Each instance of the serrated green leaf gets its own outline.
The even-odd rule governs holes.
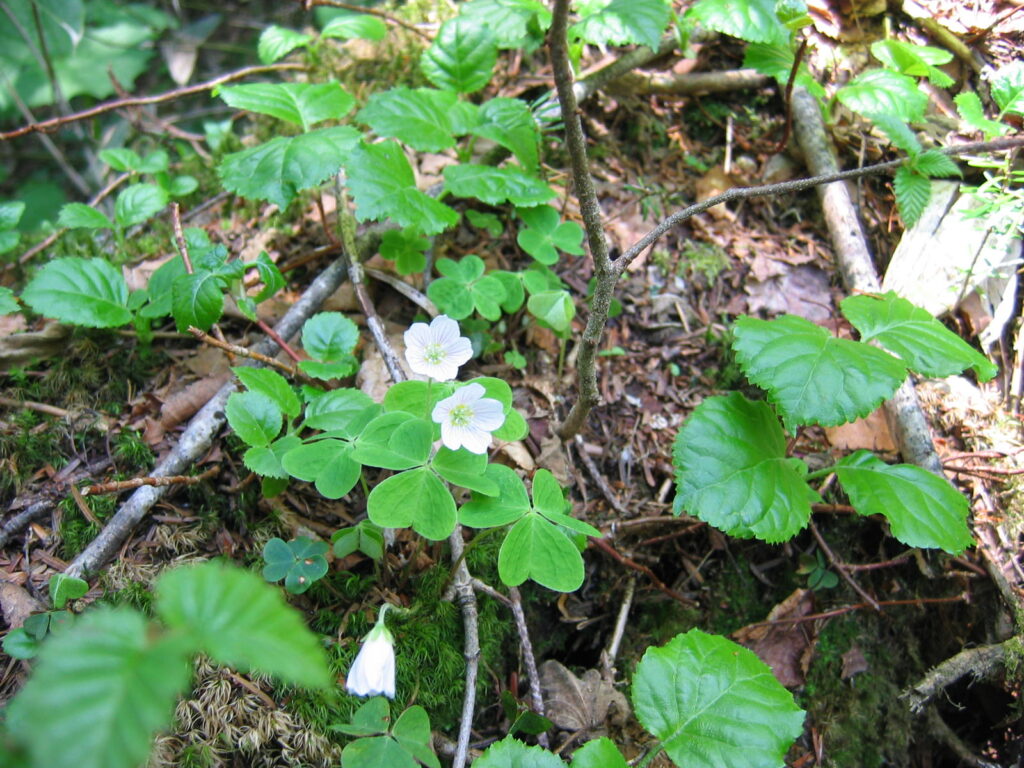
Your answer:
[[[225,412],[230,426],[244,442],[251,446],[268,446],[279,434],[282,424],[282,413],[276,403],[266,395],[256,391],[236,392],[230,395],[225,408]]]
[[[473,764],[477,768],[565,768],[565,763],[555,755],[539,746],[528,746],[508,735],[506,738],[491,745]]]
[[[1000,122],[988,119],[985,115],[983,106],[977,94],[973,92],[964,92],[953,98],[960,117],[972,127],[983,132],[986,140],[1006,134],[1011,130],[1010,126]]]
[[[354,14],[335,17],[326,24],[321,32],[321,37],[332,38],[348,39],[359,38],[374,41],[382,40],[387,35],[387,27],[382,19],[364,14]]]
[[[381,137],[396,138],[415,149],[427,152],[437,152],[455,145],[455,132],[450,116],[457,99],[456,92],[424,88],[414,89],[400,87],[377,93],[371,96],[366,106],[356,115],[357,119],[368,125]]]
[[[314,360],[325,361],[336,361],[348,356],[354,350],[359,338],[358,328],[353,321],[338,312],[319,312],[304,323],[302,331],[302,343],[305,350]]]
[[[273,441],[269,446],[252,447],[248,449],[243,457],[243,462],[249,470],[265,478],[286,479],[289,473],[283,467],[282,458],[290,451],[302,445],[302,440],[295,435],[285,435]]]
[[[13,293],[10,288],[0,286],[0,315],[4,315],[19,311],[20,306],[15,299]]]
[[[946,88],[954,84],[954,80],[934,65],[948,63],[953,57],[952,53],[938,48],[923,46],[892,39],[877,41],[871,45],[871,53],[887,67],[902,74],[918,77],[927,77],[932,84],[941,88]]]
[[[657,51],[670,19],[670,8],[666,0],[611,0],[570,28],[568,32],[570,39],[577,38],[595,45],[617,45],[640,44]]]
[[[910,369],[927,376],[943,377],[959,373],[970,366],[982,381],[988,381],[999,371],[997,366],[937,320],[927,311],[890,291],[880,296],[862,295],[848,297],[840,303],[842,313],[860,333],[863,342],[875,340],[904,360]]]
[[[497,41],[489,27],[473,19],[461,15],[445,22],[441,27],[431,46],[421,55],[420,66],[425,76],[438,88],[465,93],[472,93],[481,89],[489,83],[497,57]]]
[[[189,274],[183,274],[176,278],[172,286],[171,297],[171,309],[179,332],[186,332],[189,326],[194,326],[206,332],[222,317],[224,304],[223,293],[227,286],[225,279],[210,271],[202,270]]]
[[[628,764],[613,742],[607,737],[602,737],[587,742],[573,753],[572,768],[628,768]]]
[[[751,43],[745,48],[743,66],[747,68],[752,68],[775,79],[784,88],[788,83],[795,60],[794,48],[787,42],[781,43]],[[825,101],[827,97],[824,87],[810,72],[805,63],[802,62],[793,83],[802,86],[821,101]]]
[[[749,42],[760,43],[789,44],[789,32],[776,15],[774,0],[702,0],[693,5],[687,13],[687,17],[693,17],[706,27]]]
[[[58,226],[73,229],[88,229],[113,228],[113,224],[105,214],[87,205],[80,203],[66,203],[61,209],[58,218]]]
[[[469,129],[471,133],[492,140],[510,150],[522,165],[526,172],[532,174],[536,173],[538,165],[538,147],[540,135],[537,123],[527,104],[519,99],[503,98],[495,98],[487,101],[478,109],[478,122]]]
[[[1015,60],[1000,68],[991,78],[990,83],[991,95],[1000,109],[1000,117],[1005,114],[1024,114],[1024,63],[1019,60]]]
[[[342,359],[330,362],[323,362],[311,360],[299,361],[298,366],[300,371],[310,377],[325,381],[329,381],[349,377],[358,370],[358,361],[352,355],[345,355]]]
[[[156,174],[167,171],[169,164],[169,158],[168,154],[165,150],[159,149],[141,158],[136,170],[140,173],[147,174]]]
[[[270,258],[266,251],[261,251],[258,255],[255,264],[260,280],[264,286],[257,295],[253,297],[253,301],[259,303],[271,297],[286,285],[284,278],[277,266]]]
[[[528,579],[555,591],[572,592],[580,587],[584,578],[584,564],[579,551],[570,539],[553,524],[537,513],[531,511],[516,522],[508,533],[499,550],[498,565],[500,579],[508,586],[517,586]]]
[[[544,32],[549,28],[551,21],[551,13],[541,0],[471,0],[460,7],[460,14],[478,23],[488,25],[495,34],[498,47],[503,49],[525,48],[531,51],[542,42]]]
[[[789,430],[803,424],[837,425],[865,416],[896,391],[906,376],[906,369],[899,359],[868,345],[834,337],[824,329],[800,317],[785,314],[769,322],[746,316],[739,318],[735,326],[734,350],[741,368],[751,381],[768,392],[768,398],[778,409]]]
[[[547,202],[556,196],[553,190],[540,179],[513,168],[501,168],[472,164],[447,165],[443,171],[446,191],[460,197],[474,197],[488,204],[498,206],[508,201],[517,206],[532,206]]]
[[[423,467],[395,474],[376,485],[367,498],[367,514],[372,523],[385,528],[398,528],[411,527],[426,539],[437,541],[447,538],[456,527],[456,506],[451,494],[433,472]]]
[[[685,510],[731,535],[744,538],[753,536],[771,542],[788,540],[806,525],[811,513],[811,504],[821,500],[806,482],[807,466],[796,459],[786,457],[786,439],[776,417],[764,402],[750,401],[738,393],[705,399],[688,418],[675,440],[673,458],[676,473],[677,493],[674,505],[676,513]]]
[[[0,203],[0,230],[10,230],[15,228],[21,219],[26,206],[25,202],[19,201],[5,201]]]
[[[361,144],[353,150],[346,167],[348,175],[347,182],[356,203],[356,214],[359,221],[392,219],[403,227],[412,227],[427,235],[436,234],[456,224],[460,217],[455,211],[427,195],[416,187],[413,171],[398,142],[390,140],[372,145]]]
[[[120,228],[124,229],[141,223],[158,213],[167,205],[168,199],[167,193],[159,187],[149,184],[136,184],[128,187],[118,194],[115,204],[115,221]]]
[[[301,409],[301,405],[294,389],[283,376],[268,368],[258,368],[250,366],[239,366],[231,369],[242,383],[250,390],[261,392],[275,402],[282,413],[292,418],[298,417]]]
[[[310,35],[276,25],[272,25],[264,30],[259,37],[257,48],[258,57],[263,64],[270,64],[279,60],[298,47],[305,46],[312,40]]]
[[[527,308],[530,313],[548,325],[557,332],[566,333],[572,328],[572,320],[575,315],[575,305],[567,291],[561,290],[551,290],[532,294],[527,302]]]
[[[185,631],[214,662],[233,666],[244,671],[255,670],[292,684],[313,688],[327,688],[332,678],[321,642],[307,627],[301,615],[286,603],[280,593],[265,583],[254,573],[212,562],[174,569],[160,576],[155,584],[157,613],[168,626]]]
[[[637,716],[643,726],[660,740],[664,749],[675,763],[690,768],[779,768],[790,745],[802,734],[805,713],[795,704],[792,696],[773,675],[770,668],[751,651],[724,637],[712,635],[694,629],[676,637],[664,646],[648,648],[638,665],[633,683],[632,697]]]
[[[226,155],[217,170],[225,188],[229,191],[251,199],[266,200],[285,208],[298,192],[313,187],[337,173],[359,139],[359,132],[347,125],[316,130],[294,137],[278,137],[255,147]]]
[[[950,157],[937,150],[929,150],[922,153],[913,161],[912,166],[915,170],[930,177],[937,177],[952,176],[963,177],[960,169]]]
[[[325,83],[258,83],[220,88],[219,96],[230,106],[267,115],[299,125],[306,131],[319,122],[330,119],[340,119],[352,108],[355,99],[336,82],[332,81]]]
[[[133,150],[128,148],[121,147],[119,148],[110,148],[102,150],[97,155],[100,161],[110,166],[110,168],[119,172],[138,172],[142,165],[142,161],[139,155]]]
[[[882,130],[894,145],[912,157],[918,157],[922,151],[922,147],[915,134],[905,122],[891,115],[883,114],[876,114],[869,117],[877,127]]]
[[[851,110],[869,118],[875,115],[890,115],[906,122],[914,122],[923,119],[925,108],[928,100],[927,96],[918,89],[916,83],[912,78],[884,69],[871,69],[857,76],[854,80],[836,92],[836,98]]]
[[[857,512],[865,516],[880,514],[888,520],[894,536],[908,546],[938,548],[956,555],[975,542],[966,523],[969,507],[967,499],[944,478],[912,465],[888,465],[869,452],[863,450],[843,458],[836,466],[836,472],[843,487]]]
[[[485,477],[496,485],[498,492],[492,495],[474,492],[470,501],[463,505],[459,511],[459,520],[462,524],[477,528],[486,528],[502,526],[514,522],[530,511],[530,503],[525,486],[514,470],[504,465],[488,464],[484,473]],[[469,453],[464,450],[457,453]]]
[[[187,646],[182,640],[163,636],[143,616],[133,610],[104,608],[85,612],[71,630],[53,636],[41,646],[33,674],[8,708],[7,726],[27,745],[35,766],[73,766],[80,768],[135,768],[147,760],[155,732],[171,725],[176,698],[185,691],[191,672]]]
[[[20,298],[37,313],[76,325],[98,328],[116,327],[131,322],[131,312],[127,309],[128,291],[125,281],[119,270],[101,258],[87,259],[70,257],[52,260],[41,269],[23,290]]]
[[[931,182],[928,177],[907,166],[901,166],[894,175],[894,193],[901,216],[906,227],[911,227],[918,221],[926,208],[931,194]]]

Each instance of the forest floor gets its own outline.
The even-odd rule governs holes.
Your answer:
[[[629,270],[615,292],[622,310],[607,326],[599,372],[602,402],[580,437],[563,445],[551,426],[565,417],[575,391],[574,340],[564,347],[551,331],[509,317],[500,328],[464,322],[463,330],[522,354],[522,369],[487,351],[468,365],[471,373],[500,377],[512,387],[531,432],[523,442],[496,448],[504,463],[526,471],[549,468],[574,497],[574,514],[607,533],[585,551],[586,579],[579,592],[561,596],[533,584],[522,586],[534,657],[566,666],[578,678],[607,664],[618,616],[628,610],[625,630],[612,661],[619,689],[592,676],[576,681],[558,665],[545,666],[545,691],[562,703],[547,715],[556,723],[551,745],[568,748],[595,734],[610,734],[630,758],[647,745],[616,691],[623,691],[643,650],[696,626],[753,647],[809,713],[804,734],[786,758],[797,766],[959,765],[958,743],[980,760],[1017,766],[1024,757],[1020,685],[1008,674],[977,680],[968,676],[946,690],[928,715],[914,715],[901,695],[932,668],[969,647],[1006,641],[1013,634],[1015,618],[978,548],[957,556],[906,548],[878,520],[851,516],[834,490],[810,527],[783,545],[733,539],[696,519],[674,514],[673,440],[685,418],[705,397],[740,387],[751,393],[730,354],[730,326],[736,315],[797,314],[839,328],[838,301],[844,296],[817,196],[811,191],[720,206],[675,228]],[[53,334],[48,350],[0,369],[0,505],[14,513],[30,500],[53,497],[53,511],[11,538],[0,553],[0,604],[7,620],[46,605],[46,585],[102,528],[126,495],[82,495],[63,486],[144,476],[175,444],[183,425],[231,375],[224,352],[168,329],[145,351],[131,333],[63,329]],[[786,108],[776,85],[678,99],[613,84],[582,105],[593,171],[615,256],[642,236],[668,212],[733,188],[806,175],[799,158],[779,147],[786,134]],[[249,567],[260,566],[262,546],[272,537],[326,539],[365,514],[365,495],[328,502],[307,484],[294,482],[277,498],[261,498],[259,483],[242,465],[238,440],[226,431],[194,469],[220,471],[205,481],[177,489],[160,500],[74,610],[97,602],[149,607],[151,579],[167,565],[228,556]],[[289,597],[315,630],[338,641],[332,660],[340,678],[382,599],[417,607],[433,620],[394,623],[399,652],[414,647],[421,677],[416,700],[429,711],[434,730],[449,740],[455,734],[462,700],[462,626],[457,607],[443,599],[448,576],[447,546],[400,535],[381,564],[358,554],[332,560],[328,575],[303,595]],[[179,706],[174,732],[160,737],[153,764],[200,765],[335,765],[345,738],[328,729],[348,720],[354,702],[275,688],[269,681],[199,664],[194,690]],[[971,499],[976,521],[1021,519],[1019,400],[1013,400],[1014,320],[988,352],[1005,373],[985,386],[965,378],[919,382],[920,396],[942,461],[963,469],[948,476]],[[320,216],[331,218],[337,201],[328,191],[283,210],[221,196],[200,208],[187,222],[242,255],[265,249],[279,266],[304,262],[286,273],[287,287],[261,309],[266,322],[278,318],[337,252]],[[479,746],[505,734],[509,724],[502,693],[528,702],[522,653],[507,607],[481,594],[482,679],[474,732]],[[922,2],[931,17],[974,44],[994,64],[1019,56],[1024,43],[1024,13],[1004,16],[1014,6],[972,2],[974,17],[961,18],[961,3]],[[890,178],[869,177],[856,184],[863,228],[882,274],[903,233],[894,205]],[[507,232],[495,237],[464,223],[433,243],[435,258],[480,254],[491,267],[516,268],[529,260]],[[802,456],[821,456],[866,447],[897,458],[884,418],[857,424],[853,430],[802,429],[797,439]],[[415,51],[352,45],[352,64],[334,74],[357,94],[368,73],[415,83]],[[893,16],[816,9],[817,35],[836,48],[860,49],[882,36]],[[547,91],[553,79],[543,51],[506,61],[487,93],[530,100]],[[669,76],[740,68],[743,49],[724,38],[695,46],[692,59],[670,56],[647,66]],[[852,167],[894,156],[886,140],[847,115],[833,131],[841,167]],[[386,282],[371,279],[368,288],[388,333],[398,339],[418,308]],[[559,135],[547,133],[544,161],[565,217],[579,220]],[[580,301],[575,331],[582,332],[591,269],[587,256],[564,256],[555,269]],[[141,280],[174,250],[167,229],[147,235],[155,257],[125,265],[130,279]],[[369,392],[386,376],[367,333],[361,347],[364,366],[353,382]],[[19,691],[30,664],[0,657],[0,699]],[[483,581],[498,584],[494,547],[472,548],[467,564]],[[260,332],[236,313],[220,323],[227,341],[246,347]],[[0,318],[0,342],[51,327],[44,319]],[[945,322],[969,340],[979,331],[983,313],[958,308]],[[324,306],[363,323],[362,309],[348,284]],[[260,17],[247,5],[243,16],[258,23],[302,24],[302,16],[284,9]],[[420,155],[420,187],[437,180],[445,157]],[[896,14],[897,30],[916,39],[926,39],[909,15]],[[592,72],[615,56],[590,50],[581,67]],[[958,82],[974,75],[959,59],[946,68]],[[200,56],[201,77],[215,76],[218,58]],[[366,266],[394,275],[393,262],[375,257]],[[252,35],[245,23],[230,27],[233,43]],[[935,111],[942,114],[950,94],[935,89]],[[850,582],[884,606],[875,611]],[[1018,556],[1019,532],[1003,541]]]

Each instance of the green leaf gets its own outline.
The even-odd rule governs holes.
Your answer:
[[[282,58],[295,49],[299,47],[308,45],[312,39],[310,35],[276,25],[272,25],[264,30],[260,35],[257,48],[258,57],[263,64],[271,64]]]
[[[491,745],[473,764],[475,768],[565,768],[565,763],[555,755],[539,746],[528,746],[510,736]]]
[[[282,457],[302,443],[301,439],[295,435],[284,435],[267,446],[252,447],[247,450],[243,457],[243,462],[248,469],[265,478],[287,479],[289,473],[283,468]]]
[[[198,188],[198,180],[189,175],[175,176],[166,190],[173,197],[183,197],[189,195]]]
[[[836,97],[846,106],[853,111],[870,118],[876,115],[890,115],[906,122],[915,122],[923,119],[928,97],[918,89],[916,83],[912,78],[884,69],[871,69],[857,76],[854,80],[836,92]]]
[[[486,528],[503,526],[518,520],[528,513],[531,507],[525,486],[514,470],[504,465],[488,464],[484,473],[485,477],[496,485],[498,491],[494,494],[485,494],[475,490],[470,500],[459,509],[459,523],[476,528]],[[468,453],[462,450],[458,453]]]
[[[901,166],[894,175],[894,192],[901,216],[906,227],[911,227],[918,221],[926,208],[931,195],[931,183],[928,177],[908,166]]]
[[[305,360],[298,363],[299,370],[308,376],[325,381],[329,381],[350,376],[358,369],[358,362],[352,355],[346,355],[341,360],[330,362],[323,362],[311,360]]]
[[[273,400],[282,413],[292,418],[297,417],[301,410],[301,404],[293,388],[283,376],[268,368],[258,368],[250,366],[237,366],[231,370],[249,390],[260,392]]]
[[[83,597],[88,591],[88,583],[78,577],[67,576],[63,573],[56,573],[51,578],[49,584],[49,594],[55,609],[59,610],[63,609],[69,600],[73,600]]]
[[[455,145],[454,130],[450,116],[458,97],[455,92],[424,88],[412,89],[401,87],[373,94],[367,104],[357,115],[357,119],[368,125],[381,137],[396,138],[416,150],[428,152],[437,152]]]
[[[261,251],[258,255],[255,264],[260,280],[265,287],[253,298],[254,302],[259,303],[271,297],[286,285],[284,277],[265,251]]]
[[[0,286],[0,315],[6,315],[20,310],[20,306],[14,297],[14,295],[10,288]]]
[[[51,260],[37,273],[22,292],[21,300],[38,313],[71,324],[97,328],[115,327],[131,322],[131,312],[127,309],[128,291],[125,281],[119,270],[101,258],[87,259],[70,257]]]
[[[551,13],[540,0],[472,0],[461,6],[459,14],[478,23],[489,26],[496,37],[497,46],[502,49],[526,48],[531,51],[542,42],[544,32],[549,28],[551,21]]]
[[[259,83],[220,88],[219,96],[230,106],[267,115],[299,125],[306,131],[317,123],[330,119],[339,119],[349,112],[354,104],[354,98],[343,89],[336,81],[324,83]]]
[[[35,658],[39,651],[39,641],[33,638],[22,626],[9,630],[2,640],[2,651],[14,659],[27,660]]]
[[[299,191],[313,187],[337,173],[359,139],[359,132],[348,125],[321,129],[293,137],[278,137],[255,147],[226,155],[217,169],[224,186],[228,191],[252,199],[267,200],[284,209]]]
[[[518,411],[511,409],[505,415],[505,422],[496,430],[492,434],[495,439],[510,442],[515,442],[524,439],[527,435],[529,431],[528,425],[523,417]]]
[[[567,291],[561,290],[551,290],[532,294],[527,302],[527,308],[530,313],[559,333],[566,333],[572,328],[572,320],[575,315],[575,304]]]
[[[342,764],[347,768],[378,768],[384,766],[391,768],[418,768],[418,764],[413,757],[409,754],[393,739],[387,736],[378,737],[364,737],[351,742],[344,747],[342,754]]]
[[[451,387],[435,382],[429,382],[417,380],[408,380],[392,385],[386,392],[382,403],[385,411],[402,411],[429,421],[434,406],[441,399],[448,396],[455,390]]]
[[[595,45],[618,45],[641,44],[656,51],[669,22],[671,10],[666,0],[612,0],[607,2],[596,12],[586,16],[578,23],[572,26],[568,32],[570,39],[578,38]]]
[[[413,705],[404,711],[395,723],[392,729],[392,735],[403,749],[428,768],[441,768],[440,764],[431,747],[432,739],[429,718],[425,709],[418,705]]]
[[[930,377],[943,377],[959,373],[968,367],[972,368],[982,381],[989,381],[998,371],[998,367],[958,336],[948,329],[928,312],[890,291],[880,296],[870,295],[851,296],[841,302],[841,311],[859,332],[863,342],[874,340],[903,359],[910,369]]]
[[[328,544],[301,536],[287,543],[277,537],[268,541],[263,550],[264,561],[263,578],[270,582],[276,582],[284,578],[286,589],[293,594],[302,594],[327,573],[328,564],[324,556],[328,549]]]
[[[59,227],[63,227],[71,229],[96,229],[107,228],[112,229],[114,225],[105,214],[87,205],[80,203],[66,203],[60,210],[57,223]]]
[[[588,742],[574,752],[572,764],[573,768],[628,768],[628,764],[613,742],[607,737],[602,737]]]
[[[475,454],[465,450],[454,451],[442,446],[435,455],[431,462],[431,468],[445,480],[455,485],[489,496],[496,496],[499,492],[499,488],[496,482],[486,475],[487,459],[486,454]]]
[[[969,507],[967,499],[944,478],[912,465],[888,465],[869,452],[863,450],[843,458],[836,466],[836,473],[854,508],[862,515],[880,514],[888,520],[894,536],[908,546],[938,548],[956,555],[975,542],[966,523]]]
[[[307,628],[301,615],[286,603],[280,593],[265,583],[254,573],[213,562],[166,571],[156,582],[156,611],[167,625],[187,632],[215,663],[233,666],[243,671],[254,670],[276,677],[284,682],[310,688],[328,687],[333,679],[320,640]]]
[[[168,199],[167,193],[158,186],[149,184],[136,184],[128,187],[118,194],[115,204],[115,221],[118,227],[124,229],[141,223],[158,213],[167,205]]]
[[[224,278],[213,272],[201,270],[190,274],[184,274],[175,279],[171,293],[171,308],[179,332],[186,332],[189,326],[195,326],[201,330],[208,331],[212,325],[218,321],[222,315],[224,302],[223,293],[226,287]]]
[[[905,122],[891,115],[883,114],[875,114],[870,117],[877,127],[882,130],[894,145],[912,157],[917,158],[922,153],[922,146],[914,133]]]
[[[794,48],[787,42],[781,43],[749,43],[744,53],[743,67],[752,68],[775,79],[784,88],[789,80],[795,59]],[[823,103],[827,97],[825,90],[819,81],[810,72],[805,63],[802,62],[793,83],[804,87]]]
[[[20,201],[6,201],[0,203],[0,230],[10,230],[15,228],[18,224],[26,207],[24,202]]]
[[[71,630],[52,636],[41,648],[33,674],[9,707],[7,725],[27,745],[35,766],[75,766],[79,768],[136,768],[148,758],[154,733],[171,725],[176,698],[185,690],[191,673],[187,644],[156,632],[154,626],[135,610],[102,608],[85,613]]]
[[[142,165],[141,157],[134,150],[122,147],[101,150],[98,154],[99,160],[119,172],[139,172]]]
[[[573,592],[582,585],[584,577],[584,564],[579,551],[570,539],[538,513],[530,512],[517,521],[508,533],[499,550],[498,565],[500,579],[508,586],[517,586],[528,579],[555,591]]]
[[[902,74],[918,77],[927,77],[932,84],[941,88],[947,88],[954,84],[954,80],[934,65],[947,63],[953,59],[953,54],[944,50],[928,46],[923,46],[897,40],[890,39],[877,41],[871,45],[871,53],[887,67]]]
[[[505,298],[501,303],[502,310],[508,314],[518,311],[522,306],[525,300],[525,293],[522,274],[518,272],[510,272],[502,270],[493,270],[489,274],[500,282],[505,291]]]
[[[338,499],[349,493],[358,481],[362,466],[351,458],[352,445],[348,441],[333,439],[323,439],[304,444],[291,450],[282,457],[282,465],[289,474],[301,480],[314,483],[319,493],[329,499]]]
[[[337,312],[319,312],[304,323],[302,331],[302,343],[305,350],[314,360],[325,361],[334,361],[343,359],[354,350],[359,338],[358,328],[352,320]]]
[[[394,475],[375,486],[367,498],[367,514],[372,523],[385,528],[398,528],[411,527],[418,533],[428,540],[439,541],[447,538],[456,527],[456,506],[451,494],[433,472],[426,468],[417,468]]]
[[[992,97],[1000,109],[1000,118],[1005,114],[1024,114],[1024,62],[1015,60],[1002,67],[991,77],[990,84]]]
[[[357,206],[356,214],[359,221],[392,219],[403,227],[412,227],[427,235],[436,234],[456,224],[460,218],[456,212],[418,189],[412,169],[399,144],[392,140],[371,145],[361,144],[353,150],[347,164],[348,184]]]
[[[1007,133],[1011,130],[1010,126],[1000,122],[988,119],[985,115],[983,106],[977,94],[973,92],[964,92],[953,98],[960,117],[972,127],[983,132],[986,140],[1001,136]]]
[[[353,39],[358,38],[374,41],[382,40],[387,35],[387,27],[382,19],[364,14],[355,14],[335,17],[326,24],[321,32],[321,36],[327,38]]]
[[[432,281],[427,291],[427,296],[444,312],[453,319],[460,320],[468,316],[475,309],[485,318],[495,321],[501,317],[501,302],[505,300],[505,290],[501,281],[492,276],[484,274],[485,266],[484,261],[474,254],[468,254],[457,262],[451,259],[443,258],[439,259],[436,266],[444,277]]]
[[[471,94],[489,84],[497,57],[497,42],[489,27],[462,15],[444,22],[431,46],[421,55],[420,66],[425,76],[438,88]]]
[[[149,174],[156,174],[167,171],[169,164],[169,157],[167,152],[161,149],[153,152],[140,159],[139,163],[135,169],[140,173]]]
[[[962,177],[962,173],[954,161],[948,156],[937,150],[928,150],[916,157],[912,163],[912,167],[917,171],[931,177],[938,177],[953,176]]]
[[[498,206],[507,201],[517,206],[531,206],[540,204],[552,199],[556,196],[553,190],[540,179],[513,168],[501,168],[472,164],[447,165],[443,171],[445,182],[445,190],[459,197],[475,197],[490,205]]]
[[[495,98],[487,101],[478,109],[478,123],[471,127],[471,133],[494,141],[512,152],[528,173],[535,174],[538,167],[538,147],[540,135],[537,123],[527,104],[519,99],[505,98]]]
[[[659,739],[668,755],[676,764],[694,768],[779,768],[790,745],[802,734],[805,713],[797,707],[791,694],[776,680],[768,666],[751,651],[725,638],[694,629],[676,637],[663,647],[649,647],[637,667],[632,693],[636,714],[642,725]]]
[[[485,230],[493,238],[500,237],[504,230],[502,223],[498,216],[492,213],[483,212],[472,209],[466,209],[465,214],[467,219],[476,228]]]
[[[692,16],[705,27],[752,43],[789,44],[789,32],[779,19],[775,11],[775,0],[700,0],[689,9],[686,16]]]
[[[370,699],[355,712],[350,723],[331,725],[331,729],[350,735],[361,736],[386,733],[390,722],[390,707],[388,702],[382,695]]]
[[[735,326],[734,352],[743,371],[753,383],[768,391],[768,398],[778,409],[788,429],[804,424],[836,425],[864,417],[894,393],[906,377],[905,367],[900,360],[866,344],[835,338],[824,329],[800,317],[785,314],[769,322],[746,316],[739,318]]]
[[[544,265],[552,265],[558,262],[558,249],[572,254],[580,255],[584,253],[581,243],[584,235],[583,229],[573,221],[561,222],[558,211],[547,205],[522,209],[517,212],[527,227],[518,232],[517,241],[521,248]]]
[[[443,313],[456,320],[461,320],[471,315],[475,307],[472,294],[466,289],[466,285],[453,278],[439,278],[432,281],[428,287],[427,295]]]
[[[426,265],[425,251],[429,248],[429,240],[415,230],[409,229],[389,230],[383,233],[380,246],[380,254],[383,258],[395,261],[396,271],[401,275],[407,275],[422,272]]]
[[[407,469],[425,464],[430,453],[434,429],[433,425],[424,419],[415,418],[401,410],[382,414],[369,423],[363,430],[356,441],[352,457],[361,464],[395,470]]]
[[[550,471],[545,469],[537,469],[533,479],[533,506],[535,510],[551,522],[569,529],[584,536],[602,537],[601,531],[588,523],[571,517],[566,511],[571,505],[567,502],[563,494],[562,489]]]
[[[343,558],[358,549],[373,560],[382,560],[384,550],[384,541],[381,529],[368,520],[363,520],[354,527],[337,531],[332,537],[334,544],[334,553],[336,557]]]
[[[230,395],[226,405],[225,412],[230,426],[244,442],[251,446],[268,446],[280,432],[282,424],[282,413],[275,401],[258,391],[236,392]]]
[[[357,389],[343,388],[326,393],[309,403],[306,409],[304,425],[310,428],[334,431],[347,438],[355,438],[371,420],[376,417],[380,409],[369,396]]]
[[[806,525],[810,517],[811,504],[821,500],[805,481],[807,469],[803,462],[786,456],[786,437],[767,403],[747,399],[738,392],[729,395],[706,398],[688,418],[675,439],[673,461],[676,471],[677,493],[674,505],[676,513],[685,510],[731,535],[744,538],[753,536],[769,542],[787,541]]]

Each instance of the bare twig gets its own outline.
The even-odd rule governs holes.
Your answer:
[[[194,326],[189,326],[188,331],[202,342],[214,347],[221,349],[230,355],[235,355],[253,360],[278,370],[295,379],[312,384],[311,380],[296,367],[289,365],[274,358],[251,349],[222,341],[213,337]]]
[[[469,744],[475,707],[476,687],[480,653],[478,630],[478,612],[470,574],[463,555],[462,527],[458,525],[449,538],[452,562],[456,563],[453,584],[456,599],[462,611],[464,628],[464,656],[466,663],[464,699],[456,748],[451,768],[465,768],[468,756]]]
[[[387,284],[412,301],[433,318],[440,314],[435,304],[423,293],[396,276],[376,269],[363,267],[365,274]]]
[[[26,400],[21,400],[0,396],[0,406],[18,409],[22,408],[57,417],[63,419],[71,419],[72,413],[64,409],[44,403]]]
[[[520,641],[527,673],[532,705],[535,712],[541,715],[545,715],[545,708],[540,686],[539,676],[536,662],[523,609],[521,596],[517,587],[510,587],[509,594],[512,611]]]
[[[629,518],[629,511],[616,496],[585,449],[582,435],[576,434],[575,439],[578,454],[591,477],[598,486],[605,498],[615,511],[623,518]]]
[[[683,605],[689,606],[697,605],[696,601],[670,588],[659,579],[650,568],[623,555],[616,550],[604,539],[596,537],[590,537],[587,544],[604,552],[618,562],[646,575],[651,581],[654,587]]]
[[[827,543],[818,530],[812,520],[809,527],[816,541],[832,565],[839,573],[842,578],[870,605],[877,611],[881,610],[876,599],[865,591],[852,577],[847,571],[846,565],[836,557]]]
[[[901,693],[900,697],[906,700],[911,711],[917,713],[939,693],[966,675],[971,675],[976,679],[986,678],[1001,670],[1012,651],[1019,653],[1021,642],[1019,638],[1012,638],[1000,644],[965,649],[933,668],[920,680]]]
[[[602,650],[601,657],[602,673],[605,680],[609,682],[614,682],[614,666],[625,629],[635,592],[635,578],[630,577],[627,582],[625,592],[613,632],[606,649]]]
[[[222,84],[244,78],[252,75],[281,70],[304,70],[306,66],[295,63],[279,63],[270,65],[248,67],[218,77],[203,83],[180,88],[160,94],[149,96],[123,98],[101,104],[83,111],[38,122],[32,122],[19,128],[6,132],[0,132],[0,142],[20,137],[35,132],[51,132],[70,123],[88,119],[123,108],[169,102],[183,97],[210,90]]]
[[[192,275],[194,271],[186,241],[184,236],[181,219],[180,207],[177,202],[172,202],[170,210],[175,241],[183,262],[186,273]]]
[[[145,486],[193,485],[213,477],[219,473],[221,467],[215,466],[198,475],[192,476],[179,475],[175,476],[147,477],[140,477],[127,480],[95,484],[89,486],[81,490],[81,496],[85,496],[112,493],[118,493],[125,490],[130,490]]]

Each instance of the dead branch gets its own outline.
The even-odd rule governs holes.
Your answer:
[[[464,633],[464,658],[466,662],[465,689],[457,743],[451,768],[465,768],[467,760],[475,706],[476,690],[476,681],[479,665],[480,649],[478,631],[478,612],[471,576],[465,561],[461,525],[458,525],[449,538],[451,559],[456,564],[452,586],[454,597],[460,606],[463,617]]]
[[[634,72],[627,73],[610,83],[607,89],[612,94],[647,95],[658,95],[664,97],[682,97],[713,94],[758,88],[770,82],[769,77],[751,69],[740,69],[711,72],[691,73],[680,75]]]
[[[90,485],[81,490],[81,496],[86,496],[120,492],[146,486],[193,485],[216,476],[220,471],[220,466],[215,466],[198,475],[192,476],[179,475],[175,476],[147,477],[141,477],[120,481],[115,481]]]
[[[1005,665],[1008,655],[1015,649],[1019,654],[1021,643],[1020,638],[1013,638],[999,644],[966,649],[936,666],[918,682],[912,685],[900,694],[900,698],[905,699],[911,711],[917,714],[936,696],[943,690],[969,674],[978,679],[990,677],[998,673]]]

